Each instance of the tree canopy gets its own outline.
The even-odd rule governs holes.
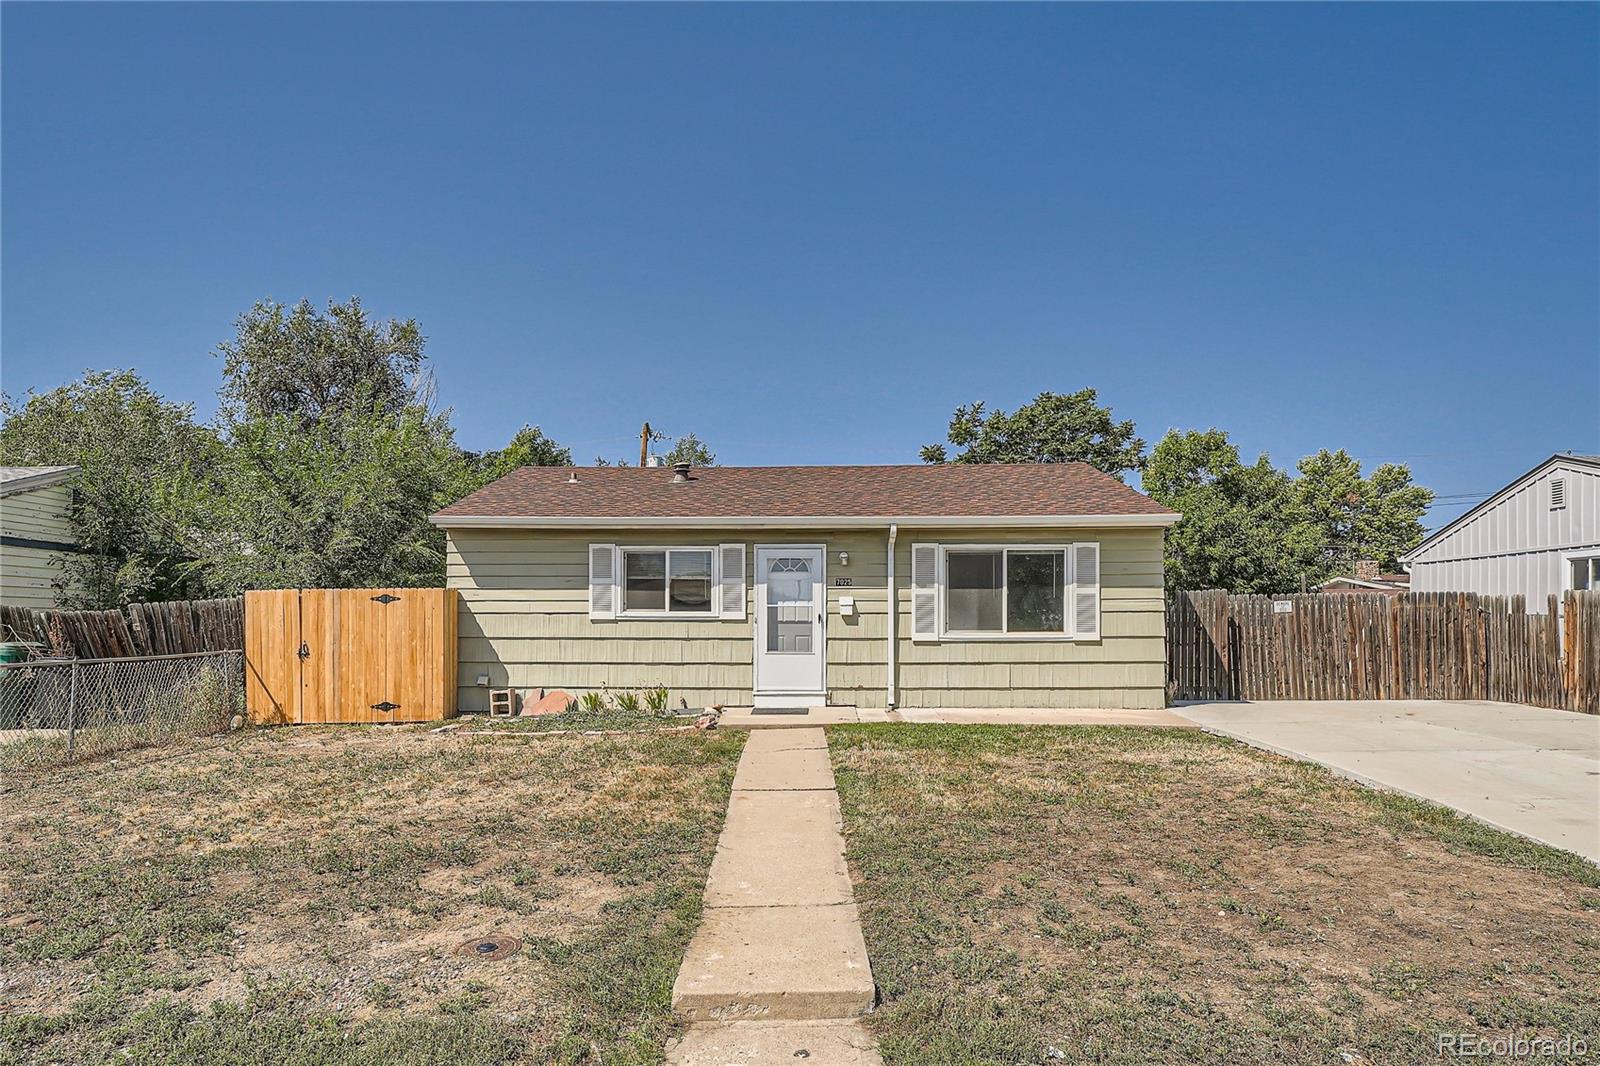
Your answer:
[[[960,449],[952,461],[945,445],[937,443],[923,446],[920,456],[925,463],[1038,463],[1085,462],[1119,478],[1141,467],[1145,442],[1137,436],[1132,420],[1116,421],[1109,407],[1099,405],[1096,389],[1086,388],[1069,394],[1045,392],[1010,413],[999,409],[989,410],[983,400],[958,407],[949,422],[947,438],[950,445]]]
[[[214,430],[196,424],[191,406],[166,402],[132,370],[90,371],[79,380],[44,393],[30,394],[23,403],[0,397],[0,458],[6,465],[75,465],[80,467],[68,516],[82,552],[63,556],[64,606],[86,608],[197,595],[207,587],[200,547],[194,536],[194,517],[205,508],[222,448]]]
[[[290,308],[281,303],[259,302],[235,322],[236,338],[218,345],[217,354],[224,360],[224,382],[219,393],[224,417],[232,419],[285,415],[310,424],[326,414],[356,411],[396,414],[417,403],[418,379],[424,360],[425,340],[414,320],[371,321],[357,297],[345,303],[330,302],[325,314],[304,299]]]
[[[664,457],[664,461],[668,466],[680,463],[688,463],[696,467],[708,467],[716,465],[716,454],[691,431],[676,439],[673,446]]]
[[[132,371],[90,372],[77,382],[1,407],[0,452],[9,464],[74,464],[82,468],[70,518],[85,554],[65,556],[61,587],[69,607],[108,607],[135,600],[195,597],[259,587],[341,587],[442,584],[445,537],[427,519],[432,512],[521,465],[571,465],[570,451],[526,425],[502,449],[470,454],[456,444],[448,410],[435,410],[422,333],[412,320],[373,321],[354,299],[319,312],[310,304],[258,303],[235,322],[235,337],[217,346],[224,365],[214,424],[196,424],[191,407],[168,403]]]
[[[1143,489],[1157,501],[1182,513],[1184,518],[1166,534],[1166,581],[1172,589],[1222,588],[1237,592],[1281,593],[1294,591],[1349,571],[1357,560],[1372,559],[1388,570],[1398,567],[1398,556],[1423,539],[1422,517],[1432,499],[1432,492],[1413,483],[1409,468],[1385,463],[1363,478],[1359,462],[1345,452],[1324,450],[1299,461],[1296,477],[1276,468],[1264,454],[1247,466],[1223,430],[1170,432],[1155,446],[1143,473]]]

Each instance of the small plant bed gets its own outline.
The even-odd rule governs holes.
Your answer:
[[[1310,767],[1194,731],[1034,727],[862,725],[829,730],[850,861],[881,1006],[869,1019],[889,1064],[1123,1063],[1436,1063],[1441,1034],[1600,1040],[1600,870],[1574,856],[1483,827],[1435,806],[1362,788]]]
[[[150,750],[7,792],[0,822],[0,894],[8,901],[0,943],[6,1009],[0,1022],[0,1063],[358,1063],[657,1062],[671,1034],[670,988],[693,928],[742,741],[741,735],[649,734],[559,738],[534,746],[405,729],[337,727],[253,731],[183,753]]]
[[[639,693],[625,691],[585,693],[573,700],[560,713],[511,718],[470,718],[462,723],[469,728],[516,732],[582,732],[601,733],[693,728],[697,715],[689,712],[677,713],[668,706],[667,689],[654,689]]]

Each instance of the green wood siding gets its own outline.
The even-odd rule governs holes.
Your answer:
[[[75,539],[66,515],[71,501],[71,488],[64,483],[15,492],[0,499],[0,532],[7,536],[47,542],[70,543]],[[0,603],[37,608],[48,608],[56,606],[57,594],[53,584],[60,573],[60,553],[46,549],[0,544]]]
[[[474,685],[478,674],[488,674],[493,687],[569,689],[640,688],[660,683],[692,706],[749,704],[753,677],[754,549],[757,544],[824,544],[827,552],[827,679],[831,703],[885,707],[887,634],[886,531],[764,531],[743,536],[713,531],[572,531],[451,530],[448,537],[447,585],[460,590],[460,706],[469,712],[486,709],[487,693]],[[906,707],[998,707],[1027,706],[1158,707],[1164,703],[1164,613],[1160,530],[1092,530],[950,531],[901,529],[897,547],[899,705]],[[965,543],[1067,542],[1097,540],[1101,545],[1103,639],[1092,642],[949,641],[933,644],[910,641],[910,545],[918,542]],[[746,546],[748,617],[740,620],[589,620],[587,601],[587,547],[591,543],[711,546],[743,540]],[[857,602],[855,618],[841,618],[837,601],[848,594]],[[847,567],[837,561],[841,550],[850,554]]]

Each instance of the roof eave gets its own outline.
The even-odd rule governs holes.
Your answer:
[[[1423,553],[1457,527],[1497,504],[1525,482],[1537,476],[1551,466],[1561,463],[1567,463],[1600,468],[1600,458],[1592,456],[1558,453],[1551,456],[1506,484],[1503,488],[1431,533],[1412,550],[1396,557],[1398,563],[1409,566]]]
[[[21,492],[39,489],[66,481],[79,472],[80,468],[74,465],[30,475],[0,484],[0,497],[12,495]]]
[[[515,529],[566,528],[690,528],[723,529],[741,528],[778,529],[883,528],[893,524],[903,528],[1078,527],[1117,528],[1167,528],[1181,519],[1178,513],[1151,514],[943,516],[642,516],[432,515],[429,520],[440,528],[490,528]]]

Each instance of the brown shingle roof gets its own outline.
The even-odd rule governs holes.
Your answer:
[[[688,483],[675,483],[672,468],[601,468],[523,467],[438,512],[434,521],[447,525],[458,517],[648,519],[852,517],[856,518],[1160,516],[1175,516],[1174,512],[1093,467],[1079,463],[1056,464],[737,467],[696,468]]]

